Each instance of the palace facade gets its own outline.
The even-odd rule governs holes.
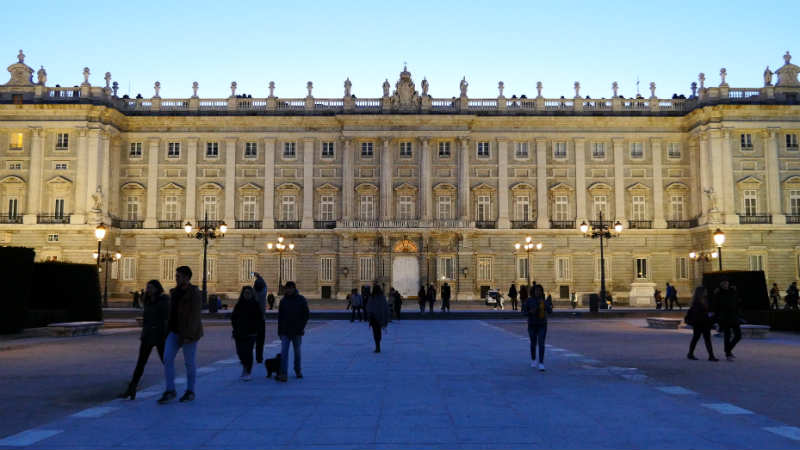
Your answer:
[[[800,277],[800,83],[787,51],[781,69],[764,72],[764,87],[735,89],[726,83],[724,68],[718,86],[708,86],[702,73],[690,97],[658,98],[651,82],[649,97],[623,98],[613,83],[611,98],[584,98],[576,81],[574,97],[544,98],[540,82],[537,96],[505,97],[501,81],[497,98],[469,99],[467,80],[462,80],[458,97],[431,98],[427,79],[418,92],[410,73],[404,69],[392,90],[387,80],[381,98],[357,98],[348,79],[341,99],[315,99],[310,81],[304,98],[277,98],[273,82],[262,99],[239,94],[234,81],[229,98],[203,99],[195,82],[191,98],[161,99],[156,81],[152,98],[122,98],[107,72],[104,86],[91,85],[89,68],[84,69],[82,83],[73,87],[47,86],[47,72],[27,67],[21,50],[17,62],[8,67],[12,79],[0,88],[0,243],[35,248],[38,259],[91,263],[98,246],[93,231],[100,222],[109,226],[102,251],[119,251],[123,258],[111,264],[109,291],[124,296],[153,278],[171,286],[177,265],[190,265],[201,283],[203,244],[185,233],[184,224],[228,225],[225,235],[209,242],[207,271],[209,291],[234,294],[259,271],[273,290],[279,281],[295,280],[301,292],[311,298],[342,298],[352,288],[378,281],[398,288],[407,296],[415,296],[420,283],[448,281],[458,299],[478,299],[490,286],[504,290],[529,278],[543,284],[557,298],[600,290],[600,242],[585,237],[579,226],[585,222],[597,228],[619,222],[624,230],[604,247],[607,287],[619,303],[649,304],[653,288],[670,281],[686,297],[705,271],[717,270],[719,259],[703,260],[716,249],[711,236],[718,228],[724,232],[723,269],[764,270],[768,282],[785,286]],[[267,246],[280,236],[295,247],[280,254]],[[529,236],[543,248],[529,252],[514,247]]]

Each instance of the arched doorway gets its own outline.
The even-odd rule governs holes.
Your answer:
[[[392,286],[404,297],[416,296],[419,287],[420,277],[419,262],[417,256],[418,248],[412,241],[405,239],[401,239],[393,248],[394,255],[392,265]]]

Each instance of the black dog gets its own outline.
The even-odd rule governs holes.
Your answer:
[[[264,363],[267,373],[267,378],[271,378],[272,373],[278,374],[280,369],[281,361],[281,355],[279,352],[274,358],[270,359],[265,359]]]

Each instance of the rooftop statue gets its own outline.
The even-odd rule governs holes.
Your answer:
[[[465,79],[465,77],[463,77],[460,83],[460,96],[463,97],[467,97],[467,92],[468,84]]]

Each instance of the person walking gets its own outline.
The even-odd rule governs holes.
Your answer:
[[[402,304],[402,296],[399,291],[395,290],[394,295],[395,297],[394,302],[395,316],[399,321],[400,317]]]
[[[429,282],[427,293],[427,300],[429,307],[429,313],[433,313],[434,303],[435,305],[436,299],[436,290],[433,284]]]
[[[291,342],[294,352],[294,371],[297,378],[303,378],[301,364],[301,345],[305,327],[309,318],[309,308],[306,298],[298,293],[294,280],[285,284],[285,294],[279,305],[278,320],[278,334],[281,340],[281,371],[276,377],[276,381],[288,382],[288,366],[289,346]]]
[[[269,310],[273,310],[274,308],[275,300],[275,296],[274,294],[270,292],[267,296],[267,302],[269,306]]]
[[[665,311],[667,309],[666,305],[662,305],[662,297],[661,291],[655,288],[654,293],[654,297],[656,304],[656,309],[658,310],[662,309],[662,306],[663,306]]]
[[[714,355],[710,332],[713,325],[712,314],[709,307],[706,288],[703,286],[698,286],[694,292],[690,306],[686,316],[686,323],[692,327],[693,331],[693,335],[690,344],[687,358],[691,360],[697,360],[694,353],[697,343],[702,335],[708,355],[708,361],[719,361]]]
[[[351,323],[354,322],[357,316],[359,321],[364,321],[363,308],[363,299],[361,295],[356,288],[352,288],[350,296],[350,301],[352,310],[351,313]]]
[[[170,309],[168,323],[169,332],[166,340],[164,354],[164,368],[166,383],[166,390],[158,401],[159,405],[168,403],[176,397],[175,384],[175,372],[174,361],[179,349],[182,349],[186,371],[187,389],[179,401],[184,402],[193,401],[195,397],[196,365],[195,361],[198,342],[203,335],[203,330],[201,320],[202,295],[199,289],[191,284],[192,270],[187,266],[181,266],[176,269],[175,279],[176,287],[170,290]]]
[[[513,283],[512,283],[508,292],[508,295],[511,300],[512,306],[512,310],[517,310],[517,302],[518,292],[515,284]]]
[[[800,297],[800,292],[798,291],[797,282],[792,282],[790,286],[786,289],[785,304],[785,309],[798,310],[798,297]]]
[[[441,288],[441,295],[442,303],[441,310],[444,312],[450,312],[451,288],[446,281]]]
[[[530,290],[528,285],[522,285],[519,290],[519,296],[520,308],[530,296],[531,290]]]
[[[374,353],[381,353],[381,346],[382,330],[387,328],[389,319],[389,308],[386,299],[380,286],[374,285],[372,291],[372,297],[368,306],[367,314],[369,325],[372,329],[375,346]]]
[[[667,282],[665,291],[667,308],[665,309],[674,310],[676,304],[679,308],[680,311],[682,308],[678,302],[677,295],[677,291],[675,287]]]
[[[260,365],[263,361],[263,357],[265,338],[265,323],[266,317],[265,313],[267,305],[267,284],[260,274],[254,271],[255,281],[253,287],[261,314],[261,324],[258,330],[255,342],[255,346],[256,362]]]
[[[780,292],[777,283],[773,283],[772,287],[769,294],[771,302],[770,309],[775,310],[779,310]]]
[[[118,397],[135,399],[138,384],[143,374],[144,369],[153,348],[156,347],[159,358],[163,364],[165,342],[168,328],[169,302],[169,296],[165,294],[162,286],[158,280],[150,280],[146,286],[145,294],[142,300],[143,308],[143,317],[138,358],[132,378],[125,392]],[[134,294],[138,296],[138,290]]]
[[[424,285],[420,285],[420,288],[418,292],[418,301],[419,305],[420,313],[424,313],[425,309],[425,305],[427,300],[427,293]]]
[[[253,364],[253,348],[257,343],[260,333],[264,326],[264,322],[263,311],[257,299],[257,293],[255,289],[249,286],[244,286],[241,291],[239,298],[231,314],[231,320],[233,331],[232,336],[235,341],[236,351],[242,366],[242,373],[240,377],[241,381],[250,381]],[[256,354],[258,354],[258,349],[256,346]],[[262,353],[263,351],[263,340],[262,342]]]
[[[140,293],[137,289],[136,291],[133,291],[133,298],[132,307],[136,309],[140,309],[141,308],[140,301]]]
[[[733,361],[735,358],[732,351],[741,338],[741,332],[739,320],[740,299],[734,287],[730,286],[730,283],[727,277],[723,277],[720,282],[719,286],[714,293],[714,298],[713,311],[717,322],[724,337],[724,349],[727,361]]]
[[[522,305],[522,312],[527,315],[528,328],[528,332],[530,340],[531,363],[531,367],[536,367],[537,356],[536,351],[538,345],[538,370],[545,371],[544,360],[545,343],[547,328],[547,316],[553,312],[553,303],[545,298],[543,287],[540,285],[536,285],[533,290],[533,295],[528,298]]]

